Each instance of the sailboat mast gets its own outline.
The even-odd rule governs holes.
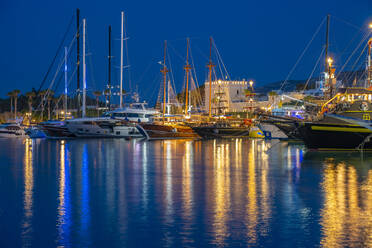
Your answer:
[[[84,17],[83,22],[83,94],[82,111],[82,117],[85,117],[86,115],[86,60],[85,62],[86,56],[86,20]]]
[[[371,53],[372,41],[372,37],[370,40],[369,38],[368,45],[368,55],[367,68],[368,66],[367,71],[367,87],[370,87],[372,84],[372,68]]]
[[[189,38],[187,38],[187,49],[186,64],[184,68],[186,73],[186,87],[185,92],[186,90],[185,101],[185,115],[189,114],[188,113],[188,100],[189,88],[188,90],[189,84],[189,72],[191,68],[191,65],[190,67],[188,59],[189,55]]]
[[[212,47],[212,37],[210,37],[210,49],[209,64],[208,62],[207,66],[209,69],[209,117],[213,116],[212,115],[211,100],[212,84],[212,69],[214,66],[214,64],[212,62],[212,51],[211,53]]]
[[[329,34],[330,20],[330,16],[328,13],[327,18],[326,36],[325,53],[325,72],[328,72],[328,61],[327,63],[328,58],[328,54],[329,40]]]
[[[109,111],[111,108],[111,29],[112,31],[111,26],[110,24],[108,32],[109,36],[109,44],[108,65],[108,83],[109,93],[108,97],[109,107]]]
[[[123,99],[122,95],[123,89],[123,40],[124,18],[124,13],[122,10],[121,15],[121,49],[120,66],[120,108],[124,107],[123,106]]]
[[[64,78],[65,82],[64,93],[64,104],[63,102],[64,108],[64,120],[66,120],[67,110],[67,100],[68,88],[67,90],[68,80],[67,63],[68,49],[69,48],[65,47],[65,51],[64,68]]]
[[[166,67],[166,56],[167,42],[165,39],[164,44],[164,54],[163,69],[162,67],[161,72],[163,75],[163,122],[165,121],[166,105],[166,75],[168,71]]]
[[[80,116],[80,19],[79,21],[80,15],[80,10],[78,9],[76,10],[77,22],[77,32],[76,36],[77,44],[77,116]]]
[[[169,108],[170,104],[170,81],[168,78],[167,85],[167,101],[166,108],[167,114],[170,114]]]

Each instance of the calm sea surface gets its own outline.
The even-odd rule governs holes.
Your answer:
[[[66,140],[65,141],[0,139],[0,247],[197,247],[372,247],[372,154],[307,152],[301,144],[293,144],[240,139],[197,141],[150,141],[110,139]]]

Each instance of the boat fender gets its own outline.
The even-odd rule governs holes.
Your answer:
[[[368,108],[368,103],[366,102],[362,102],[360,105],[360,110],[365,111],[367,111],[369,107]]]

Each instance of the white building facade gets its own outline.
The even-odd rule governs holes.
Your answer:
[[[218,110],[223,110],[223,112],[242,112],[247,111],[247,107],[249,107],[249,97],[246,97],[246,90],[250,88],[249,84],[246,80],[241,81],[215,80],[217,81],[212,81],[211,96],[212,113],[217,114]],[[205,84],[205,95],[204,108],[207,113],[209,110],[209,80]]]

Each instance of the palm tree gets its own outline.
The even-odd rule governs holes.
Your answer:
[[[43,121],[44,107],[44,98],[47,93],[47,90],[43,90],[39,92],[39,95],[41,99],[40,98],[41,112],[41,121]]]
[[[14,98],[13,92],[8,92],[7,95],[10,99],[10,105],[11,103],[10,109],[11,115],[13,112],[13,96]]]
[[[29,112],[31,115],[32,113],[32,98],[35,97],[36,93],[35,95],[35,92],[27,92],[26,95],[27,99],[28,97]]]
[[[127,93],[123,88],[122,92],[123,100],[123,106],[125,103],[125,97]]]
[[[17,103],[18,95],[20,94],[20,90],[16,89],[17,90],[13,90],[14,98],[15,99],[14,104],[14,114],[16,120],[17,117]]]
[[[96,98],[96,102],[97,116],[99,116],[99,97],[103,94],[99,91],[94,91],[93,94]]]
[[[64,95],[65,94],[61,94],[58,98],[54,98],[53,101],[55,106],[55,110],[57,117],[56,117],[58,120],[59,116],[59,105],[61,104],[59,104]]]
[[[108,103],[107,99],[110,94],[110,90],[109,89],[105,89],[104,91],[105,99],[105,106],[107,109],[107,103]]]
[[[47,98],[48,110],[48,120],[52,119],[51,118],[51,114],[50,110],[52,109],[50,109],[51,105],[51,102],[53,99],[54,92],[50,90],[49,89],[49,93]]]

